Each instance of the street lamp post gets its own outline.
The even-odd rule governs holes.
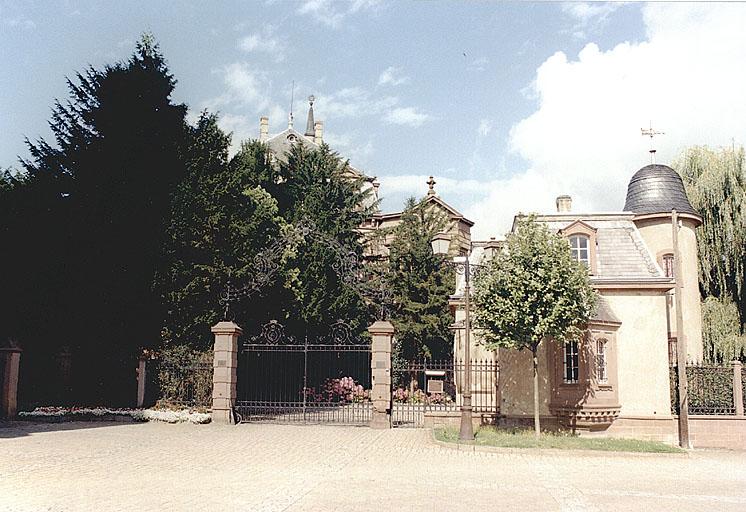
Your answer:
[[[453,261],[443,260],[443,264],[455,270],[457,274],[464,275],[464,306],[465,314],[464,327],[465,331],[464,364],[464,371],[459,439],[466,441],[474,441],[474,435],[472,419],[471,367],[470,350],[470,310],[471,278],[474,272],[483,266],[470,263],[471,247],[467,256],[455,258]],[[434,254],[446,256],[450,245],[450,238],[444,234],[437,234],[431,242]]]

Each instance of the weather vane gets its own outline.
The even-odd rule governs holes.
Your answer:
[[[650,148],[649,152],[651,156],[651,164],[655,164],[655,157],[656,149],[654,148],[654,144],[653,139],[655,135],[660,135],[665,134],[665,132],[659,131],[654,130],[652,126],[652,122],[651,120],[648,129],[641,128],[641,135],[650,137]]]

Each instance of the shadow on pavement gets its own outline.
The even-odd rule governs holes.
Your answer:
[[[43,421],[15,420],[0,420],[0,439],[7,439],[27,436],[38,433],[61,431],[110,427],[137,424],[144,424],[148,422],[137,422],[128,418],[122,421],[98,421],[94,420],[90,421],[48,420]]]

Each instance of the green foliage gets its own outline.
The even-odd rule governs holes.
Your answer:
[[[0,254],[0,267],[14,271],[3,279],[0,324],[6,335],[17,336],[27,349],[71,345],[77,366],[88,369],[91,381],[78,386],[94,395],[105,391],[97,386],[123,388],[119,376],[110,373],[110,365],[130,363],[141,347],[158,342],[162,316],[159,297],[152,286],[156,271],[162,264],[162,246],[169,221],[171,192],[185,173],[179,151],[183,143],[186,107],[170,100],[175,83],[155,42],[145,37],[129,60],[99,69],[90,68],[68,81],[69,101],[55,103],[50,123],[55,144],[42,140],[28,143],[31,159],[22,161],[25,176],[3,184],[3,194],[12,195],[4,203],[0,222],[3,246],[16,248]]]
[[[703,296],[712,296],[724,299],[730,298],[737,304],[742,324],[746,319],[746,287],[744,283],[746,275],[746,169],[744,163],[744,148],[723,148],[716,150],[705,147],[694,147],[686,150],[673,165],[682,176],[691,205],[702,215],[703,223],[697,230],[700,286]]]
[[[509,234],[506,241],[506,250],[498,253],[490,263],[488,268],[477,277],[475,288],[475,319],[486,345],[490,348],[504,347],[518,349],[530,348],[534,352],[543,339],[548,338],[564,341],[579,338],[595,306],[596,294],[590,285],[587,267],[571,258],[568,242],[558,234],[550,233],[546,226],[529,217],[521,223],[516,232]]]
[[[441,256],[433,254],[431,242],[434,236],[446,228],[447,220],[443,214],[423,201],[417,202],[410,197],[402,214],[401,222],[392,230],[393,240],[390,246],[387,278],[393,293],[396,306],[391,318],[396,330],[396,343],[394,347],[394,358],[405,361],[423,358],[446,359],[452,355],[453,337],[449,329],[452,319],[448,304],[448,297],[454,291],[455,281],[453,271],[442,265]]]
[[[218,300],[229,279],[236,283],[244,282],[254,269],[252,258],[281,230],[282,220],[279,216],[277,203],[258,183],[256,174],[269,159],[265,146],[258,144],[244,145],[237,157],[244,162],[250,161],[251,165],[239,165],[227,162],[230,137],[219,129],[216,116],[203,113],[195,126],[189,128],[185,150],[187,174],[174,193],[166,251],[168,265],[159,280],[164,303],[167,307],[164,335],[165,343],[185,344],[203,350],[211,347],[212,337],[209,330],[220,318]],[[256,301],[242,304],[241,314],[256,305]]]
[[[729,298],[721,299],[709,296],[702,303],[702,327],[704,355],[705,361],[709,363],[726,363],[736,359],[743,359],[746,355],[746,336],[742,330],[737,306]]]
[[[543,339],[552,338],[561,342],[580,338],[596,304],[596,294],[590,284],[587,267],[572,258],[567,240],[555,233],[551,233],[544,224],[537,223],[534,216],[521,221],[516,231],[507,236],[506,249],[495,256],[484,273],[478,276],[475,287],[476,325],[481,331],[485,344],[490,348],[506,347],[520,350],[528,348],[533,354],[534,406],[535,434],[539,437],[538,371],[537,350]]]
[[[213,354],[211,350],[202,352],[193,350],[185,345],[172,347],[159,353],[158,376],[158,383],[160,392],[157,406],[161,408],[188,405],[211,407],[212,403],[213,373]]]
[[[363,188],[363,180],[354,176],[347,161],[343,160],[325,144],[313,151],[301,144],[296,144],[287,155],[287,161],[281,161],[278,170],[278,182],[275,187],[281,215],[288,223],[297,223],[306,218],[310,218],[322,234],[338,242],[362,260],[363,246],[358,229],[363,220],[371,215],[375,205],[371,199],[371,190]],[[287,282],[295,297],[290,323],[300,324],[309,332],[329,326],[338,319],[349,321],[356,332],[363,332],[369,321],[369,312],[359,292],[352,287],[345,285],[335,269],[339,262],[336,254],[320,237],[312,237],[295,247],[286,264],[287,274],[295,277]]]

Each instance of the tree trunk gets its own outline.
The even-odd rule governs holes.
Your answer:
[[[538,359],[537,352],[538,346],[532,347],[533,365],[533,383],[534,405],[534,422],[535,436],[538,440],[540,436],[539,402],[539,392],[538,369]]]

